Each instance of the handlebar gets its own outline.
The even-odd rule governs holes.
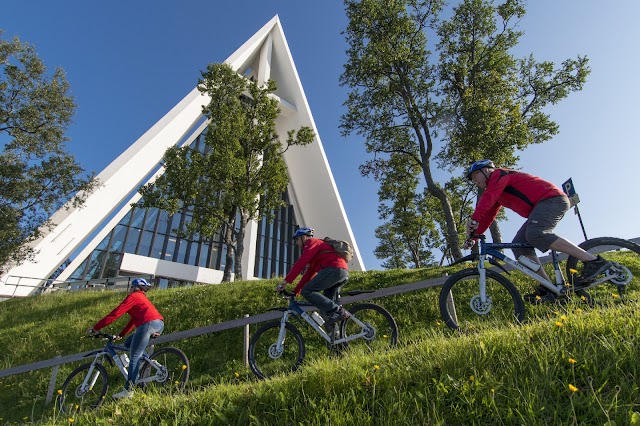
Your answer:
[[[288,291],[287,290],[283,290],[275,293],[279,293],[281,295],[285,296],[289,298],[295,298],[296,296],[296,294]]]
[[[87,337],[98,338],[103,338],[108,340],[112,342],[118,339],[121,336],[115,335],[113,335],[100,332],[94,332],[90,334],[89,333]]]

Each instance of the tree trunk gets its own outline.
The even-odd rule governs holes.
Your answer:
[[[236,242],[235,271],[235,281],[241,281],[243,278],[242,264],[242,260],[244,249],[244,239],[246,231],[246,227],[248,222],[248,217],[241,209],[240,214],[240,222],[236,237]]]
[[[225,228],[224,243],[226,247],[225,267],[222,282],[231,282],[231,273],[233,266],[233,254],[235,250],[235,244],[233,238],[237,208],[235,206],[230,213],[229,211],[228,222]]]
[[[490,228],[490,232],[492,237],[492,241],[495,243],[500,243],[502,242],[502,238],[500,229],[499,225],[497,221],[495,221],[491,224]]]

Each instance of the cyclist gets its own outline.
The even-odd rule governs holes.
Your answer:
[[[108,325],[127,312],[131,319],[118,335],[121,339],[135,327],[136,331],[126,339],[125,346],[129,348],[130,353],[129,357],[128,376],[124,390],[113,395],[113,398],[131,398],[133,394],[133,385],[138,374],[140,360],[151,337],[157,337],[164,329],[163,317],[149,300],[145,293],[152,286],[145,279],[137,278],[131,282],[129,293],[117,307],[86,332],[92,334]]]
[[[592,280],[612,266],[611,262],[587,252],[565,239],[552,232],[557,224],[571,206],[567,197],[558,187],[538,177],[517,171],[503,168],[497,168],[491,160],[481,160],[473,163],[468,169],[466,175],[479,189],[484,190],[471,217],[466,224],[467,235],[484,233],[494,220],[502,206],[510,209],[527,219],[514,238],[513,243],[528,243],[542,252],[552,249],[575,257],[584,263],[583,271],[575,283],[586,283]],[[554,300],[556,296],[540,285],[535,292],[524,296],[525,300],[534,303]],[[534,249],[513,249],[515,256],[524,255],[533,261],[541,265]],[[538,274],[549,280],[544,268],[539,267]],[[465,248],[471,248],[476,241],[468,239]]]
[[[309,302],[316,306],[327,318],[326,324],[330,325],[336,322],[341,321],[350,317],[350,313],[333,301],[333,297],[348,278],[348,267],[346,261],[338,255],[330,245],[324,241],[313,237],[314,229],[305,227],[297,229],[293,237],[294,243],[302,250],[302,254],[292,267],[286,278],[275,287],[276,292],[282,292],[288,284],[293,283],[299,274],[304,271],[303,276],[294,289],[294,294],[300,294]]]

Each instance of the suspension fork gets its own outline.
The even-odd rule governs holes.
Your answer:
[[[87,392],[89,390],[93,388],[98,379],[99,375],[99,371],[95,367],[96,364],[100,363],[99,361],[105,354],[105,352],[101,352],[95,356],[89,368],[82,385],[83,392]]]
[[[487,302],[486,287],[486,270],[485,266],[486,254],[482,252],[484,251],[484,247],[481,247],[481,252],[478,259],[479,286],[479,290],[480,300],[483,304]]]
[[[290,311],[285,311],[280,321],[280,328],[276,344],[278,351],[282,351],[283,350],[286,333],[286,324],[287,324],[290,313]]]

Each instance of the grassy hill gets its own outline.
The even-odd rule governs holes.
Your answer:
[[[640,389],[638,279],[633,279],[626,304],[610,295],[616,289],[602,287],[592,295],[607,305],[592,308],[578,301],[563,305],[527,306],[528,319],[524,325],[501,324],[464,334],[449,331],[439,319],[437,304],[439,287],[375,300],[395,315],[400,332],[399,348],[376,354],[354,351],[339,357],[330,357],[320,338],[301,328],[307,340],[307,362],[298,373],[259,382],[242,364],[242,330],[236,329],[175,342],[190,358],[192,372],[187,393],[171,396],[139,393],[134,400],[106,404],[100,410],[73,418],[73,424],[316,424],[320,425],[389,424],[604,424],[611,419],[620,425],[640,420]],[[90,292],[71,294],[57,294],[0,302],[0,369],[96,348],[96,341],[82,338],[84,331],[121,301],[123,293]],[[285,303],[271,293],[276,280],[268,280],[153,291],[149,296],[166,318],[165,334],[260,313]],[[0,422],[68,424],[71,420],[43,403],[51,373],[50,369],[0,379]],[[376,289],[440,276],[451,269],[437,268],[424,270],[354,273],[346,289]],[[630,267],[636,277],[640,276],[639,256],[621,255],[619,260]],[[523,294],[531,290],[532,284],[518,274],[510,274]],[[60,367],[58,388],[72,369],[80,363]],[[117,332],[127,319],[122,318],[108,329]],[[119,377],[111,390],[119,390],[123,380]]]

